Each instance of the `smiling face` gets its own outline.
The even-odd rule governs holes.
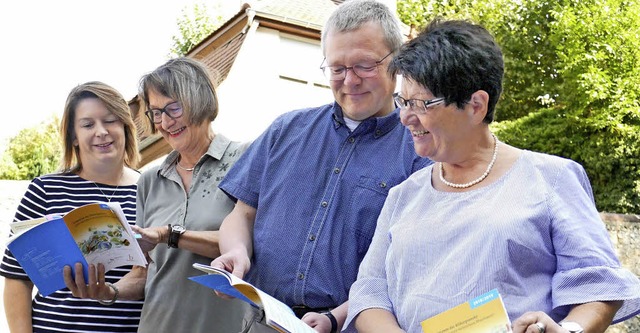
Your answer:
[[[78,147],[79,155],[79,159],[84,164],[103,162],[104,163],[123,163],[125,152],[125,132],[124,125],[118,118],[118,117],[108,110],[104,103],[99,98],[84,98],[78,104],[76,108],[73,127],[75,135],[73,142],[74,146]]]
[[[154,125],[171,147],[181,154],[194,150],[200,151],[203,147],[208,147],[210,141],[209,130],[209,122],[205,121],[200,124],[189,124],[187,120],[187,113],[186,109],[181,116],[173,119],[165,113],[162,113],[162,122]],[[151,88],[148,93],[149,101],[149,109],[160,109],[164,108],[168,105],[177,101],[161,94]]]
[[[387,57],[378,67],[378,74],[370,78],[361,78],[356,75],[353,70],[348,70],[344,80],[330,81],[335,100],[342,108],[345,116],[353,120],[360,121],[373,116],[377,117],[386,115],[392,112],[394,108],[392,96],[395,85],[395,79],[387,73],[387,67],[391,57]],[[326,37],[325,46],[326,66],[342,66],[351,67],[355,65],[366,63],[370,64],[379,61],[392,51],[387,47],[383,38],[384,34],[379,24],[370,21],[354,31],[340,32],[329,32]]]
[[[429,158],[435,161],[449,161],[452,156],[469,142],[468,134],[475,130],[473,125],[478,122],[473,116],[472,108],[467,104],[463,109],[458,109],[455,103],[450,104],[441,103],[430,106],[424,114],[418,114],[403,107],[400,112],[402,124],[408,128],[412,135],[416,152],[420,156]],[[428,89],[412,80],[405,78],[402,81],[400,95],[406,99],[430,100],[436,98]]]

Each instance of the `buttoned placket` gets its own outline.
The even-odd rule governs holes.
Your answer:
[[[338,186],[340,180],[354,150],[358,141],[358,136],[351,133],[345,138],[342,144],[333,167],[330,171],[329,180],[324,189],[323,195],[320,201],[316,203],[318,207],[315,211],[313,219],[309,226],[307,240],[302,250],[294,285],[294,297],[296,304],[307,304],[304,299],[306,283],[311,264],[311,260],[316,249],[318,236],[322,231],[332,205]]]
[[[183,185],[182,180],[176,169],[172,167],[172,170],[170,170],[168,175],[169,179],[177,183],[183,191],[184,196],[184,200],[179,210],[178,215],[178,220],[176,222],[186,227],[186,214],[188,207],[188,200],[190,193],[187,193]],[[195,168],[193,172],[192,177],[192,184],[189,190],[189,192],[193,191],[195,186],[194,181],[196,181],[198,174],[199,168]]]

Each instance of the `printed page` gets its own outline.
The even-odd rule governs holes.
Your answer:
[[[59,215],[49,215],[34,219],[19,221],[9,223],[11,230],[13,235],[18,235],[46,221],[48,221],[62,217]],[[9,242],[13,240],[13,237],[8,239]]]
[[[128,265],[135,265],[146,266],[146,260],[125,217],[119,204],[115,203],[98,203],[87,205],[74,209],[63,217],[68,228],[78,247],[84,255],[88,263],[93,264],[103,263],[107,272],[116,267]]]
[[[253,293],[245,291],[248,295],[253,296],[250,298],[236,288],[245,284],[247,285],[245,289],[250,289],[254,287],[239,279],[226,271],[214,268],[210,266],[197,263],[193,263],[193,267],[209,274],[205,275],[189,277],[190,280],[201,284],[211,289],[242,300],[257,308],[261,308],[261,301],[254,289]]]
[[[511,332],[511,324],[509,319],[501,297],[497,290],[495,289],[482,295],[421,322],[421,325],[424,333],[507,333]]]
[[[317,333],[316,331],[297,318],[289,307],[275,298],[269,295],[247,282],[224,270],[197,263],[193,263],[193,267],[204,272],[208,273],[208,275],[197,276],[188,278],[194,281],[206,286],[212,289],[243,300],[246,302],[264,310],[265,314],[265,323],[280,332],[285,333]]]
[[[318,333],[313,329],[294,315],[293,311],[286,305],[275,298],[259,290],[257,290],[262,301],[262,303],[265,313],[265,319],[267,324],[284,333]]]

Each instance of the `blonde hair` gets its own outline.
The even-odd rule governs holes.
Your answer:
[[[135,168],[140,160],[138,148],[137,130],[128,104],[123,97],[117,90],[106,84],[96,81],[92,81],[77,86],[71,90],[67,98],[63,114],[60,125],[60,132],[63,149],[63,153],[60,165],[60,172],[78,172],[82,170],[82,162],[79,157],[79,147],[74,146],[73,143],[76,138],[76,134],[74,130],[74,124],[76,116],[76,108],[82,100],[90,98],[96,98],[103,102],[109,111],[113,114],[124,124],[125,138],[125,149],[124,164],[128,167]]]

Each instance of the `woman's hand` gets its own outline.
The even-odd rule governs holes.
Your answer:
[[[75,273],[74,275],[70,266],[64,266],[63,273],[65,284],[72,293],[74,297],[84,298],[88,298],[96,300],[108,300],[113,298],[112,292],[112,288],[105,284],[105,269],[103,264],[98,264],[97,270],[94,264],[89,265],[89,280],[87,283],[84,279],[83,272],[83,267],[81,263],[77,263],[74,265]]]
[[[166,226],[162,227],[141,228],[135,225],[131,227],[134,232],[141,235],[137,240],[141,248],[144,253],[150,252],[152,250],[160,243],[165,243],[168,239],[169,235],[169,231]]]
[[[560,326],[551,318],[546,313],[539,311],[535,312],[527,312],[514,321],[512,324],[513,333],[567,333],[568,331]]]

